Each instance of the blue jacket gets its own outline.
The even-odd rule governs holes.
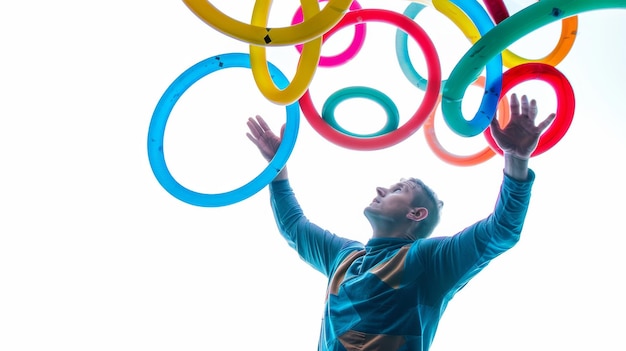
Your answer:
[[[318,350],[329,351],[427,351],[432,343],[440,318],[453,296],[494,258],[514,246],[519,239],[529,202],[535,174],[530,169],[528,180],[524,182],[517,181],[505,175],[494,210],[490,215],[452,236],[413,240],[372,238],[365,244],[340,237],[311,223],[304,215],[287,180],[276,181],[270,184],[271,204],[279,230],[291,247],[295,249],[303,260],[328,277],[328,284]]]

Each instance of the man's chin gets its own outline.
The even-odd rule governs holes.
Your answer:
[[[364,208],[363,213],[369,220],[370,216],[375,216],[376,211],[371,205]]]

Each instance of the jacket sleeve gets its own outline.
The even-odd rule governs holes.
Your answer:
[[[438,292],[446,294],[449,299],[493,259],[514,246],[519,240],[529,205],[532,185],[536,176],[530,169],[527,181],[517,181],[505,175],[494,210],[489,216],[468,227],[451,237],[427,239],[417,243],[418,255],[428,267],[429,274],[433,274],[432,281],[438,282]]]
[[[329,277],[338,263],[342,261],[350,252],[363,248],[363,244],[340,237],[311,223],[304,215],[288,180],[279,180],[270,183],[270,197],[271,205],[280,234],[284,237],[289,245],[296,250],[301,258],[317,270]]]

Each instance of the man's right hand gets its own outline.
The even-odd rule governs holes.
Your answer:
[[[250,133],[246,133],[247,137],[255,144],[265,159],[269,162],[273,159],[280,145],[285,128],[285,124],[281,127],[281,137],[277,137],[260,115],[256,115],[256,119],[249,117],[247,124],[250,130]],[[287,167],[285,166],[273,180],[278,180],[287,179]]]
[[[268,125],[261,116],[257,115],[256,120],[253,118],[249,118],[247,124],[250,130],[250,133],[246,133],[247,137],[257,146],[262,155],[269,163],[276,153],[281,142],[281,138],[274,134]],[[284,125],[283,125],[281,132],[281,137],[285,127]]]

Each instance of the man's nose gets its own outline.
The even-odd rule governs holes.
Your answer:
[[[376,190],[378,195],[382,197],[384,197],[386,195],[387,191],[388,190],[382,187],[377,187]]]

